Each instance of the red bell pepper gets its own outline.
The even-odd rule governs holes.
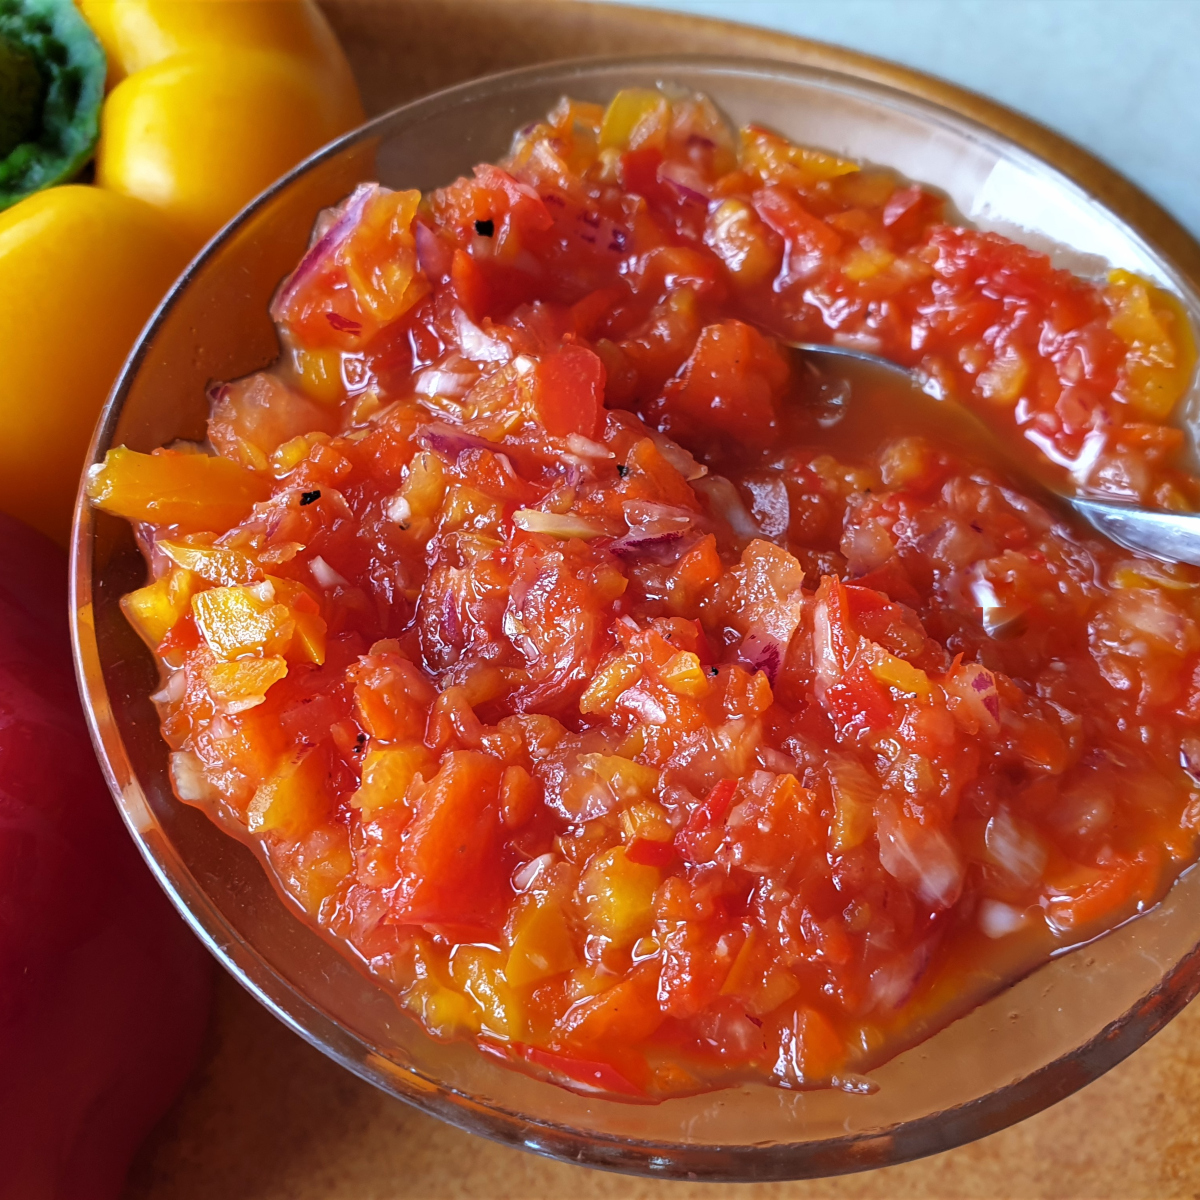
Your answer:
[[[0,513],[0,745],[0,1199],[14,1200],[116,1200],[137,1145],[171,1102],[196,1061],[210,1005],[212,962],[162,893],[128,837],[95,761],[76,690],[68,647],[66,558],[50,540]]]

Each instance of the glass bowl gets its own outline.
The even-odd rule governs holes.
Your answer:
[[[939,1152],[1022,1119],[1088,1083],[1143,1043],[1200,990],[1200,871],[1185,872],[1159,907],[1091,943],[1054,959],[922,1043],[871,1073],[879,1089],[869,1095],[745,1086],[648,1106],[580,1096],[505,1067],[466,1044],[438,1044],[351,958],[302,922],[269,880],[255,853],[173,796],[151,693],[157,686],[156,664],[119,612],[119,596],[146,581],[144,565],[127,523],[77,505],[72,561],[74,634],[80,683],[102,765],[132,835],[162,885],[200,937],[242,984],[298,1034],[365,1080],[464,1129],[564,1160],[665,1177],[734,1180],[790,1179],[854,1171]],[[121,443],[144,452],[178,438],[203,437],[208,381],[240,376],[269,364],[278,352],[267,304],[278,282],[300,258],[317,212],[369,178],[397,187],[432,188],[506,152],[512,131],[543,114],[563,93],[603,103],[621,87],[669,84],[706,92],[738,123],[757,119],[798,141],[889,166],[945,191],[963,218],[1051,252],[1059,263],[1090,274],[1114,263],[1150,277],[1179,295],[1195,320],[1200,319],[1198,287],[1152,241],[1049,164],[980,124],[912,95],[831,71],[755,61],[677,58],[657,60],[595,60],[535,67],[463,85],[396,109],[312,157],[253,203],[212,242],[173,289],[136,347],[99,422],[89,462]]]

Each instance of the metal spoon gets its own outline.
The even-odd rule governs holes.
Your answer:
[[[918,377],[910,370],[866,351],[838,346],[804,342],[786,344],[803,355],[809,363],[818,364],[836,376],[839,359],[867,363],[904,379],[911,392],[913,404],[945,406],[953,404],[955,421],[960,428],[967,428],[996,449],[1013,475],[1041,499],[1048,501],[1052,506],[1070,509],[1095,529],[1121,546],[1169,562],[1174,561],[1200,565],[1200,514],[1151,510],[1115,501],[1104,501],[1072,495],[1033,475],[1029,467],[1015,460],[984,422],[963,405],[935,399],[922,389]]]

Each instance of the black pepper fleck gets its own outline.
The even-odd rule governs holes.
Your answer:
[[[616,468],[619,476],[624,479],[629,473],[629,468],[623,464],[618,464]]]
[[[478,235],[489,238],[493,237],[495,230],[494,220],[490,219],[477,219],[474,223],[475,230]]]
[[[715,677],[719,675],[719,670],[717,666],[712,666],[708,669],[711,676]]]
[[[320,498],[321,494],[320,490],[307,491],[302,493],[299,502],[301,506],[306,506],[314,502]]]

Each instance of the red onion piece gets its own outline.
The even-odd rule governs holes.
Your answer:
[[[345,317],[333,311],[328,311],[324,315],[331,327],[340,332],[355,334],[361,333],[362,329],[361,323]]]
[[[677,542],[684,536],[684,530],[678,530],[663,532],[652,532],[640,530],[631,530],[629,534],[609,544],[608,549],[619,556],[628,557]]]
[[[946,691],[961,700],[967,711],[980,726],[981,731],[993,736],[1000,730],[1000,698],[993,673],[980,664],[966,663],[960,665],[946,681]]]
[[[444,281],[449,278],[453,252],[451,248],[439,237],[437,233],[422,221],[418,220],[413,222],[413,229],[418,261],[421,271],[432,281]]]
[[[293,272],[282,284],[272,302],[270,312],[271,318],[277,322],[303,283],[325,263],[358,223],[368,203],[378,195],[387,193],[390,189],[384,189],[377,183],[361,184],[339,207],[332,210],[332,221],[318,221],[318,228],[325,224],[325,231],[310,247]]]
[[[414,382],[414,392],[420,396],[431,397],[439,396],[451,399],[456,399],[467,394],[480,378],[479,368],[456,354],[451,354],[441,364],[424,369]]]
[[[415,432],[415,439],[422,448],[442,455],[453,460],[464,451],[471,449],[485,449],[490,451],[495,449],[494,445],[484,439],[441,421],[419,427]]]
[[[739,649],[739,658],[754,669],[763,671],[770,683],[774,686],[788,647],[766,632],[752,632],[744,638]]]
[[[707,205],[709,199],[708,186],[695,168],[676,160],[666,160],[659,165],[657,172],[658,180],[672,189],[681,199]]]

